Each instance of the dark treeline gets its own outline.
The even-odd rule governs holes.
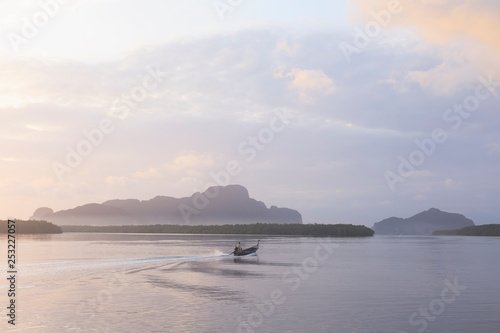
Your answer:
[[[58,226],[46,221],[32,220],[25,221],[23,220],[19,220],[15,219],[15,234],[58,234],[62,233],[62,229]],[[8,221],[0,220],[0,234],[4,234],[7,233],[8,225]]]
[[[259,223],[255,224],[223,225],[198,225],[194,226],[180,225],[142,225],[120,226],[62,226],[63,231],[68,232],[94,232],[117,233],[175,233],[198,234],[249,234],[272,235],[322,236],[329,237],[362,237],[373,236],[374,231],[368,227],[349,224],[270,224]]]
[[[500,224],[487,224],[489,225],[470,226],[466,227],[456,230],[441,230],[433,232],[433,235],[449,235],[472,236],[500,236]]]

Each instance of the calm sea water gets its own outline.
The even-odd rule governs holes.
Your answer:
[[[195,235],[65,233],[61,235],[41,236],[17,236],[18,263],[15,328],[7,323],[6,309],[8,305],[6,272],[7,254],[6,237],[2,236],[0,245],[4,250],[0,285],[1,331],[34,332],[336,332],[500,332],[500,238],[462,237],[391,237],[377,236],[369,238],[341,239],[331,238]],[[258,256],[236,260],[224,254],[233,249],[235,242],[241,241],[244,247],[255,245],[258,238],[262,240]]]

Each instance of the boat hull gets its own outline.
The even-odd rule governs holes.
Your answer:
[[[234,255],[235,258],[241,258],[246,257],[257,256],[257,253],[255,252],[252,253],[243,255]]]
[[[256,249],[252,251],[243,250],[239,253],[237,254],[233,253],[233,256],[238,257],[254,255],[257,255],[257,252],[256,254],[257,249]]]
[[[244,249],[239,252],[234,251],[232,254],[233,256],[238,257],[246,256],[251,255],[256,255],[256,253],[259,248],[259,244],[260,240],[259,240],[256,246],[251,247],[246,249]]]

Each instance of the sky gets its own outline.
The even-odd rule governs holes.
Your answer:
[[[492,0],[369,0],[266,1],[256,0],[140,0],[20,0],[0,3],[0,218],[29,218],[37,207],[50,207],[56,211],[94,202],[131,198],[146,200],[159,195],[185,197],[214,185],[241,184],[249,190],[250,196],[269,205],[297,209],[306,223],[346,223],[370,225],[390,216],[408,217],[431,207],[466,215],[478,224],[500,223],[500,180],[497,176],[500,159],[500,38],[500,2]]]

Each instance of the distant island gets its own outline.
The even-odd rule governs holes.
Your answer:
[[[461,214],[445,212],[435,208],[432,208],[428,210],[417,214],[408,218],[390,217],[374,224],[373,228],[375,234],[386,235],[432,235],[434,231],[441,230],[445,230],[458,229],[470,226],[474,226],[474,222]]]
[[[449,235],[472,236],[500,236],[500,224],[487,224],[489,225],[470,226],[455,230],[440,230],[433,232],[433,235]]]
[[[34,220],[30,220],[26,221],[22,220],[17,220],[16,218],[15,223],[15,230],[16,234],[58,234],[62,233],[62,229],[58,226],[46,221]],[[0,220],[0,234],[4,234],[7,233],[7,227],[8,221]]]
[[[279,208],[275,206],[268,208],[265,204],[250,197],[247,189],[240,185],[212,186],[202,193],[198,192],[189,197],[177,198],[162,196],[158,196],[152,199],[141,201],[136,199],[118,200],[111,200],[101,203],[90,203],[70,209],[54,212],[51,208],[45,207],[38,208],[30,219],[43,219],[61,225],[138,225],[161,224],[200,225],[243,224],[259,223],[302,224],[302,216],[298,211],[287,208]]]
[[[347,224],[274,224],[255,223],[257,224],[219,225],[200,225],[196,226],[176,225],[133,225],[111,226],[62,226],[63,231],[68,232],[91,232],[114,233],[176,233],[199,234],[244,234],[267,235],[284,235],[307,236],[338,237],[366,237],[373,236],[374,231],[366,226]]]

